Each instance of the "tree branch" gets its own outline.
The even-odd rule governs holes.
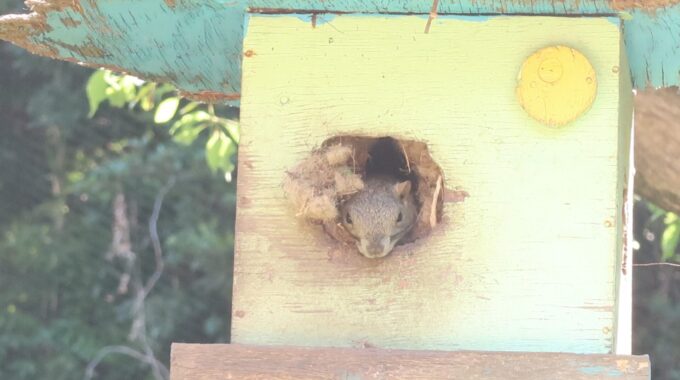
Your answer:
[[[132,308],[132,323],[128,339],[132,341],[136,341],[141,344],[143,352],[138,351],[126,346],[109,346],[102,348],[88,364],[84,379],[89,380],[94,374],[94,370],[105,356],[112,353],[124,354],[146,363],[151,367],[153,375],[156,380],[166,380],[169,376],[168,369],[155,356],[147,337],[146,326],[145,299],[155,286],[163,273],[164,267],[163,252],[157,228],[158,221],[164,198],[177,181],[173,175],[158,192],[155,198],[151,215],[149,219],[149,236],[152,242],[155,262],[155,270],[145,283],[140,272],[134,274],[131,268],[137,256],[131,251],[132,244],[129,238],[129,224],[125,211],[127,207],[122,192],[117,196],[114,205],[114,219],[114,241],[112,245],[114,253],[126,259],[126,273],[131,279],[135,292],[135,296]],[[124,228],[119,228],[122,232],[118,234],[125,238],[116,238],[116,226],[124,224]]]
[[[138,351],[126,346],[119,345],[117,346],[107,346],[100,349],[92,360],[88,363],[83,380],[91,380],[94,375],[94,371],[99,364],[107,355],[115,353],[129,356],[133,358],[146,363],[152,366],[157,366],[166,380],[169,376],[169,371],[163,364],[154,358],[152,362],[148,356]]]
[[[676,263],[664,262],[656,262],[652,263],[647,263],[633,264],[633,266],[638,267],[644,267],[663,266],[676,267],[680,268],[680,264]]]
[[[155,271],[147,281],[144,287],[144,298],[151,291],[160,277],[164,268],[164,263],[162,249],[157,229],[157,224],[164,197],[174,185],[176,181],[174,177],[171,177],[164,186],[159,191],[155,199],[152,214],[149,220],[149,233],[152,243],[156,266]]]
[[[157,365],[158,361],[155,356],[147,339],[146,326],[145,299],[154,287],[162,274],[164,267],[163,253],[157,229],[157,224],[164,198],[167,193],[174,185],[176,181],[174,177],[170,177],[167,182],[158,192],[155,198],[152,213],[149,219],[149,235],[152,241],[155,261],[155,270],[143,286],[138,286],[137,293],[133,308],[133,315],[134,317],[130,335],[132,339],[138,339],[142,345],[147,358],[151,365],[155,380],[166,380],[168,375],[164,375],[162,369]],[[143,282],[140,278],[139,283]]]

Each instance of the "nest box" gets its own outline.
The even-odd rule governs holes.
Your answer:
[[[39,55],[120,71],[176,85],[184,96],[211,102],[241,103],[241,113],[232,330],[232,345],[173,345],[172,379],[261,377],[266,378],[305,378],[324,375],[339,378],[448,378],[453,372],[463,378],[649,378],[648,357],[569,354],[631,353],[631,230],[626,226],[632,199],[629,141],[632,87],[671,86],[679,84],[680,52],[675,36],[680,32],[680,4],[675,0],[644,2],[599,0],[463,1],[362,0],[358,1],[176,0],[118,1],[45,0],[27,2],[31,14],[0,16],[0,37]],[[337,222],[311,223],[284,197],[284,175],[324,148],[339,143],[352,152],[348,188],[355,186],[377,141],[391,141],[402,150],[392,154],[412,172],[419,203],[418,230],[384,259],[365,259],[332,228]],[[489,351],[558,351],[567,353],[494,353]],[[318,215],[335,215],[332,204]]]
[[[629,304],[617,302],[624,246],[624,188],[628,168],[631,88],[618,18],[498,17],[438,16],[423,34],[426,18],[415,16],[316,15],[312,16],[289,15],[250,15],[245,31],[242,88],[232,338],[235,343],[349,347],[367,345],[388,348],[455,350],[548,351],[613,353],[617,338],[630,339],[626,324],[618,321],[619,313],[630,316]],[[375,261],[361,257],[352,246],[337,241],[322,228],[297,217],[285,198],[281,187],[282,175],[316,148],[337,137],[391,137],[398,141],[423,143],[443,176],[441,218],[426,235],[396,248],[390,256]],[[446,193],[466,191],[465,201],[447,202]],[[409,157],[410,165],[418,172],[418,157]]]

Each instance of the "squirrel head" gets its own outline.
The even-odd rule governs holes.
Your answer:
[[[364,189],[342,204],[341,209],[342,224],[349,233],[355,238],[358,249],[363,256],[370,258],[380,258],[389,254],[394,247],[412,228],[416,219],[416,208],[410,181],[398,182],[383,178],[374,178],[366,181]]]

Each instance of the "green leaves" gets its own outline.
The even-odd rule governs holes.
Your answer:
[[[664,226],[660,244],[662,256],[662,261],[673,261],[680,260],[680,257],[676,257],[677,248],[680,243],[680,217],[676,214],[672,212],[668,212],[657,206],[647,202],[647,206],[651,213],[650,221],[655,221],[662,217]]]
[[[239,143],[240,137],[239,127],[238,123],[232,120],[223,119],[223,126],[229,134],[229,135],[233,141],[237,144]]]
[[[668,261],[674,258],[680,239],[680,220],[677,214],[668,211],[664,219],[666,227],[662,235],[661,243],[662,257],[662,261]]]
[[[86,90],[90,107],[89,117],[93,117],[102,103],[107,101],[111,107],[122,108],[126,106],[131,110],[139,106],[144,113],[153,113],[152,121],[157,125],[172,123],[168,131],[174,142],[186,146],[193,144],[201,135],[205,131],[210,131],[205,148],[206,163],[213,172],[223,171],[226,178],[235,169],[232,159],[236,152],[239,139],[239,126],[237,121],[224,118],[216,114],[212,105],[206,105],[196,102],[184,100],[177,96],[168,97],[165,95],[176,90],[169,84],[158,85],[154,83],[146,83],[132,76],[117,75],[105,70],[98,70],[89,79]]]
[[[138,90],[138,86],[143,89],[151,84],[143,86],[144,82],[136,77],[130,76],[119,76],[105,70],[98,70],[90,77],[86,86],[86,92],[90,108],[88,117],[93,117],[103,101],[108,101],[111,106],[117,108],[121,108],[130,102],[134,107],[138,93],[143,90]]]
[[[227,173],[234,170],[234,166],[230,159],[236,151],[236,146],[231,138],[225,134],[223,130],[219,128],[215,128],[212,133],[206,145],[206,158],[209,168],[215,172],[221,170]]]
[[[73,65],[62,65],[26,54],[2,54],[0,69],[0,91],[4,125],[14,125],[18,128],[4,128],[0,144],[0,160],[7,168],[0,177],[0,379],[25,380],[39,379],[66,380],[83,378],[87,366],[105,346],[126,345],[141,351],[141,344],[128,340],[136,301],[135,276],[146,281],[156,266],[147,226],[159,191],[172,175],[177,177],[176,185],[167,193],[159,214],[158,233],[161,240],[165,268],[160,280],[146,299],[145,317],[149,342],[156,357],[168,364],[171,341],[210,343],[224,342],[228,336],[229,317],[226,313],[231,284],[235,186],[209,170],[204,149],[214,126],[204,120],[205,128],[191,146],[181,145],[169,132],[171,126],[183,116],[197,110],[208,114],[207,105],[182,99],[175,117],[165,124],[153,123],[156,108],[163,99],[176,96],[174,87],[96,70],[83,77],[84,70]],[[94,375],[94,380],[155,379],[148,365],[126,355],[107,355]],[[137,257],[128,278],[124,257],[111,257],[112,227],[122,232],[114,221],[113,198],[123,192],[127,206],[120,207],[131,226],[130,242]],[[0,6],[13,9],[23,4],[20,0],[9,0]],[[220,119],[225,108],[217,107],[216,117]],[[121,291],[121,284],[129,284],[127,291]]]
[[[226,174],[231,173],[235,167],[231,159],[235,154],[239,137],[238,124],[234,121],[215,116],[213,108],[209,107],[207,112],[198,108],[199,104],[194,101],[181,108],[180,114],[183,114],[180,119],[174,122],[169,131],[175,142],[184,145],[191,145],[205,129],[211,130],[205,149],[206,161],[210,169],[214,172],[222,171]],[[179,98],[175,97],[166,99],[158,106],[154,119],[156,123],[166,122],[176,115],[179,104]]]
[[[155,83],[147,83],[133,76],[125,75],[118,75],[106,70],[98,70],[91,75],[86,86],[86,91],[90,107],[89,117],[93,117],[101,104],[106,100],[112,108],[122,108],[126,106],[130,109],[134,109],[138,104],[142,110],[146,112],[153,110],[157,103],[165,94],[175,91],[174,86],[167,84],[158,85]],[[175,115],[171,107],[174,102],[179,103],[179,98],[167,98],[167,104],[162,105],[161,114],[157,117],[166,116],[169,120]],[[174,106],[176,112],[177,105]]]
[[[169,131],[175,141],[180,144],[186,145],[190,145],[207,126],[207,122],[212,118],[207,112],[199,110],[185,115],[173,124]]]
[[[177,111],[180,101],[179,97],[171,97],[165,99],[160,103],[156,109],[154,116],[154,122],[158,124],[162,124],[167,122],[171,120],[175,115]]]
[[[86,90],[87,96],[89,103],[89,110],[88,117],[93,117],[102,101],[106,100],[107,98],[106,90],[109,86],[105,80],[104,81],[105,71],[100,71],[95,72],[89,79],[86,86]]]

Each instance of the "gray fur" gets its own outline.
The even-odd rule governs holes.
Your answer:
[[[364,189],[342,204],[341,209],[342,224],[357,240],[357,247],[364,256],[371,258],[385,257],[393,249],[394,245],[408,233],[415,223],[417,210],[411,188],[410,183],[401,183],[395,179],[388,177],[374,177],[366,180]],[[400,211],[402,215],[401,221],[397,221]],[[402,189],[403,194],[398,194],[398,189]]]

